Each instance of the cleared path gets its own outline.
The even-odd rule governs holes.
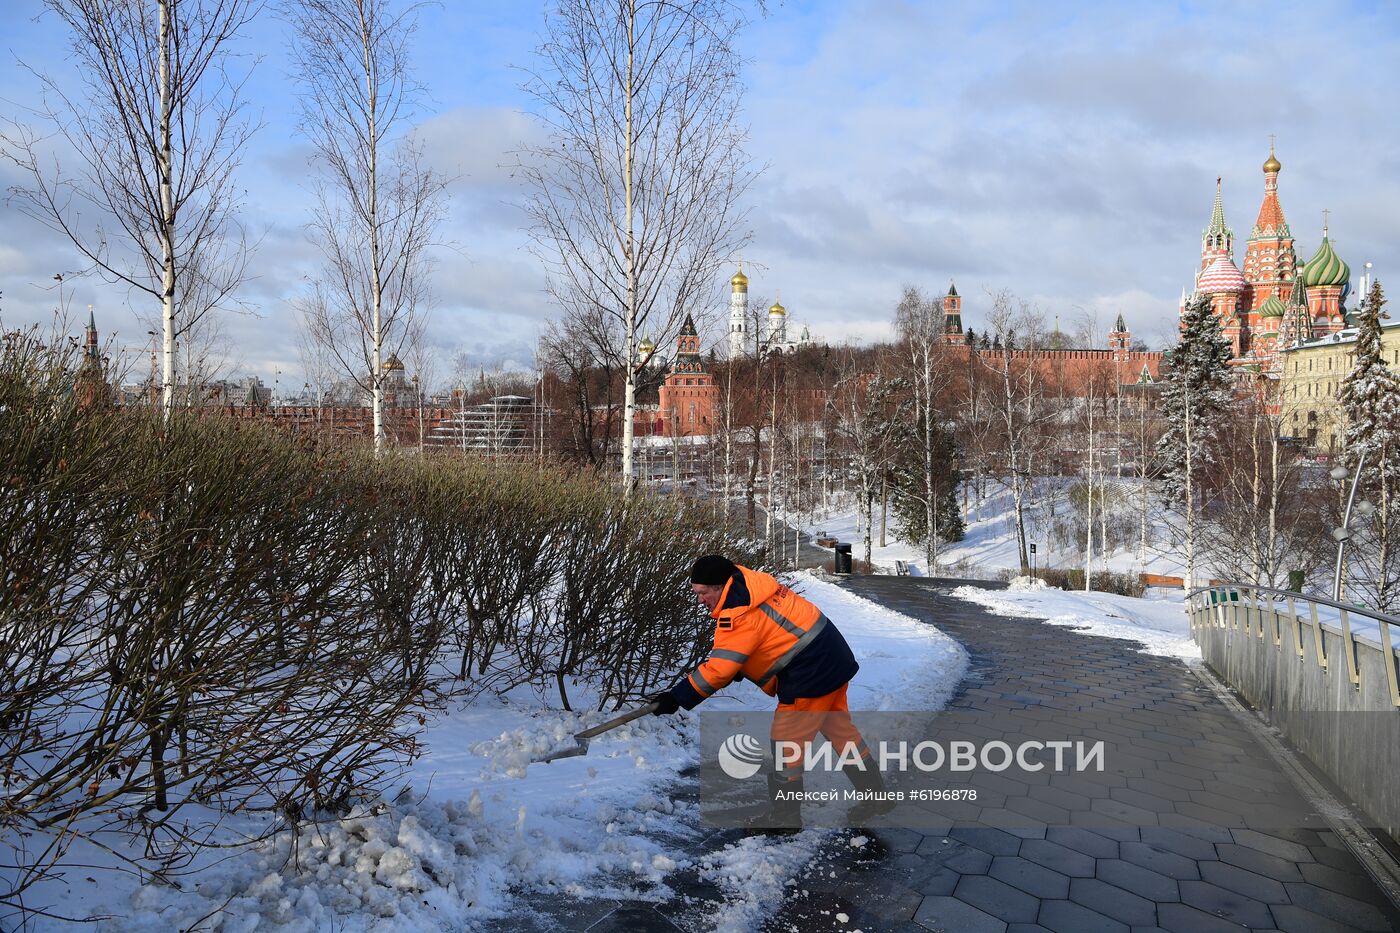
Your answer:
[[[1006,619],[948,595],[949,580],[873,576],[851,578],[846,585],[866,598],[935,624],[965,645],[973,659],[972,671],[950,707],[961,710],[1014,711],[1038,706],[1112,716],[1119,748],[1132,748],[1132,761],[1111,754],[1106,794],[1131,824],[1113,828],[1028,819],[1010,831],[967,822],[951,824],[945,831],[878,830],[883,858],[845,864],[833,879],[828,865],[798,883],[809,893],[795,895],[768,930],[973,931],[1175,931],[1201,933],[1247,929],[1307,932],[1400,930],[1400,917],[1348,851],[1281,774],[1275,762],[1225,706],[1179,661],[1138,653],[1132,643],[1087,635],[1034,620]],[[997,787],[1004,809],[1036,813],[1036,787],[1006,782]],[[1305,815],[1288,828],[1263,829],[1270,811]]]

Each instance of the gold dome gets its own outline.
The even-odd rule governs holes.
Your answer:
[[[780,303],[776,302],[769,308],[769,315],[785,315],[786,311],[784,307]]]
[[[1271,147],[1270,156],[1263,166],[1264,173],[1275,173],[1279,172],[1281,168],[1281,164],[1277,159]]]
[[[735,289],[746,289],[748,285],[748,279],[742,271],[742,265],[731,279],[731,286]]]

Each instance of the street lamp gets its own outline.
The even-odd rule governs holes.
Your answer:
[[[1344,512],[1342,525],[1331,531],[1332,537],[1338,542],[1338,549],[1334,577],[1334,600],[1340,602],[1342,598],[1342,580],[1345,545],[1352,535],[1349,525],[1354,503],[1356,511],[1363,517],[1369,517],[1374,511],[1374,507],[1370,502],[1365,500],[1355,504],[1355,497],[1367,453],[1363,446],[1359,454],[1355,474],[1352,478],[1351,487]],[[1349,473],[1346,467],[1340,464],[1328,472],[1332,479],[1340,483],[1348,478]]]

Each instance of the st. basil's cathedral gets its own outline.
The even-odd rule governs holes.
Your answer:
[[[1277,193],[1281,165],[1272,148],[1264,165],[1264,197],[1246,247],[1243,272],[1235,263],[1233,231],[1226,225],[1219,178],[1210,223],[1203,232],[1200,263],[1195,274],[1193,292],[1209,297],[1233,350],[1233,364],[1268,375],[1279,372],[1279,350],[1336,333],[1351,323],[1346,303],[1350,290],[1350,269],[1334,250],[1324,221],[1321,244],[1306,263],[1298,262],[1298,248]],[[1189,298],[1183,290],[1180,309],[1183,314]]]

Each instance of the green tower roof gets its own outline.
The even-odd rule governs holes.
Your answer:
[[[1312,258],[1307,261],[1300,276],[1307,287],[1331,287],[1345,285],[1350,277],[1350,268],[1336,254],[1325,232],[1321,244]]]

